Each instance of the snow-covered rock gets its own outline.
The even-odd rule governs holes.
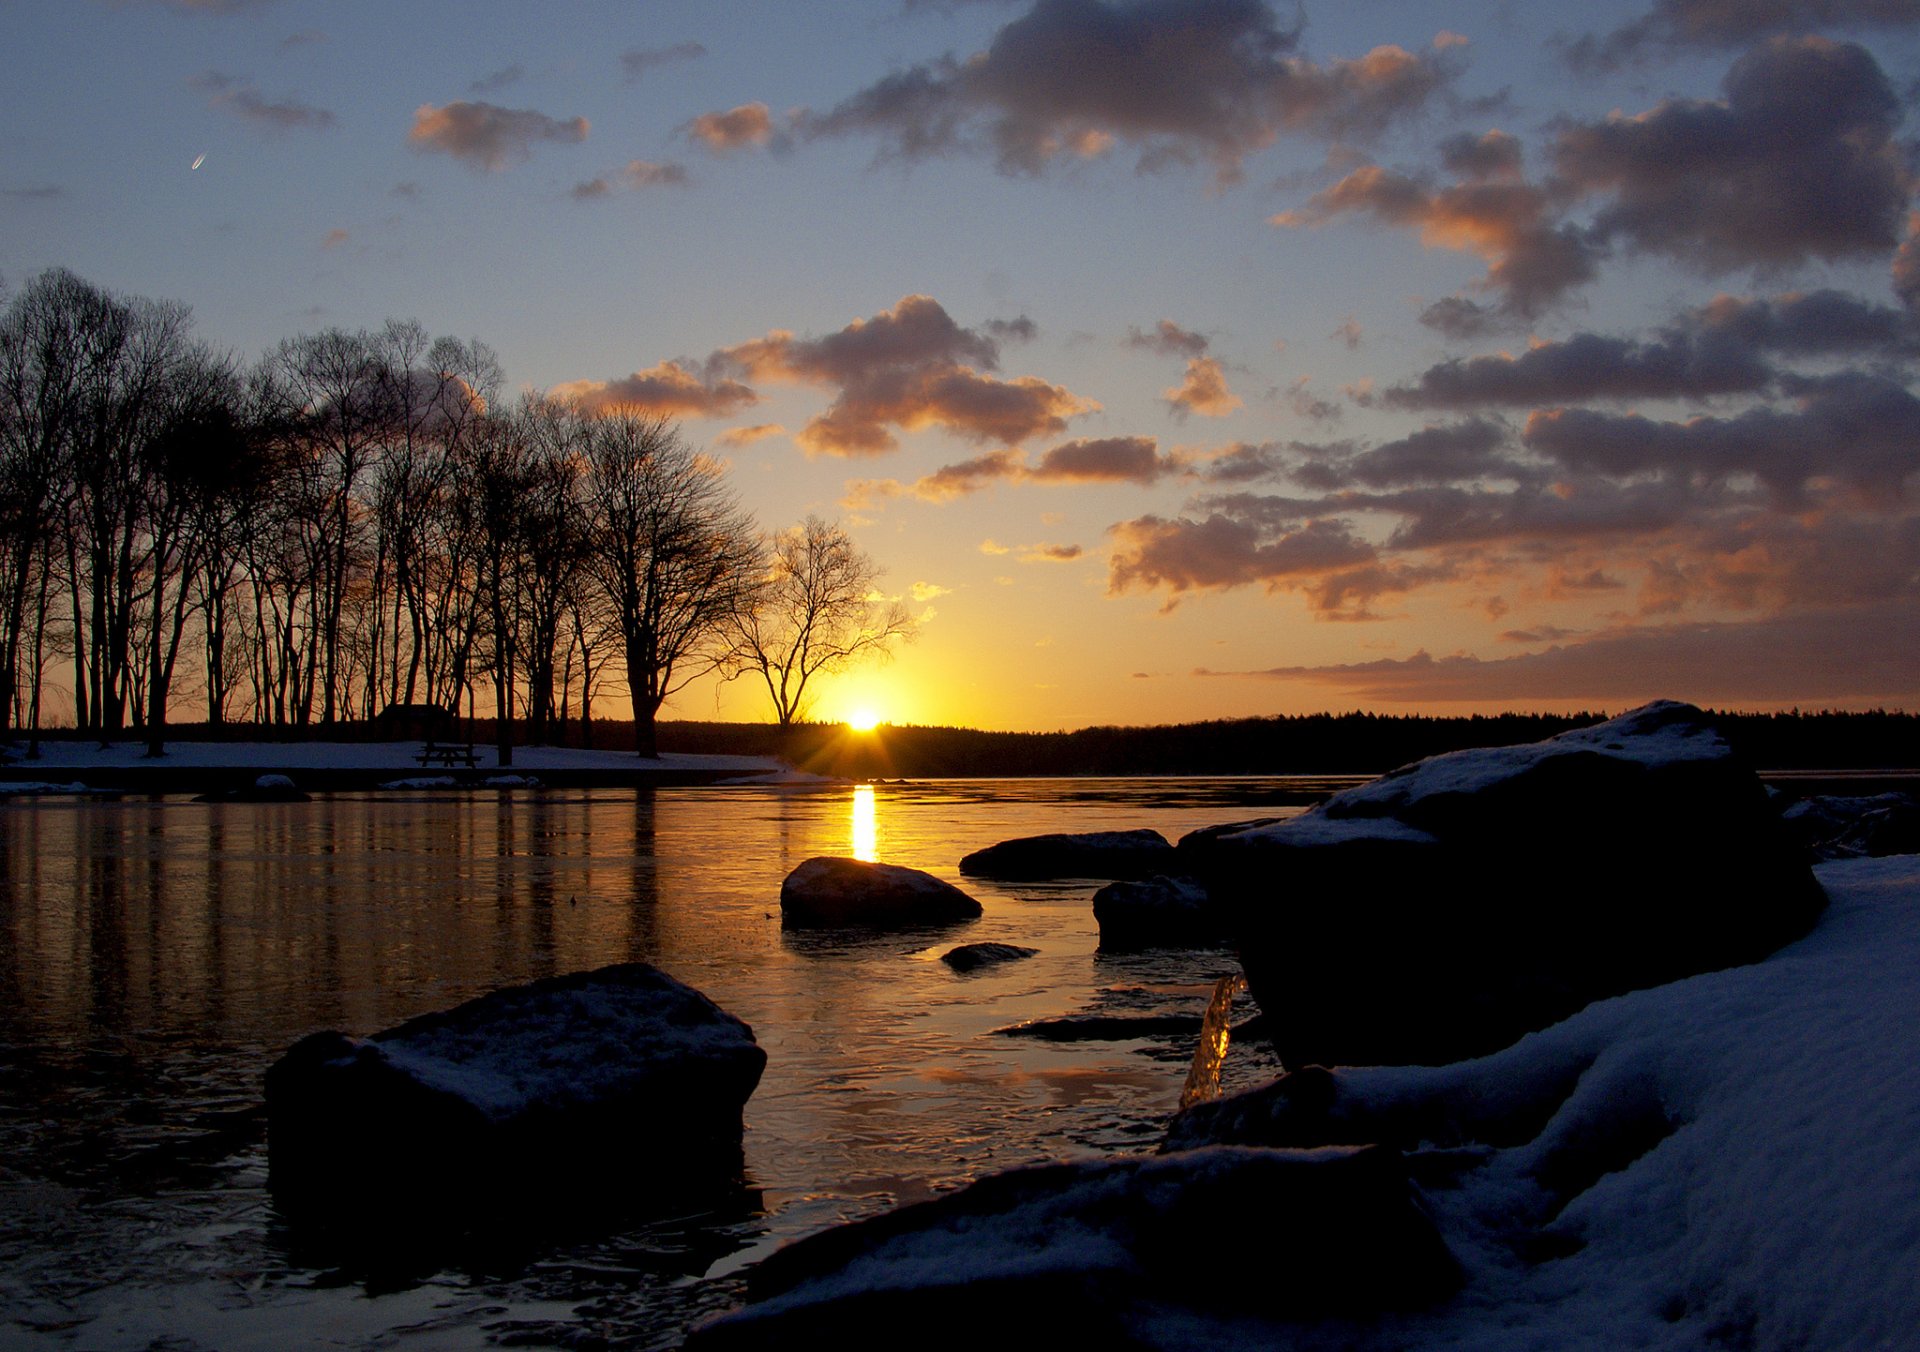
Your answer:
[[[1874,795],[1815,795],[1793,802],[1780,814],[1784,825],[1817,859],[1871,857],[1920,852],[1920,803],[1908,793],[1891,792]]]
[[[1172,869],[1173,847],[1158,831],[1142,830],[1051,834],[1007,840],[968,854],[960,860],[959,869],[963,875],[1013,881],[1028,881],[1060,878],[1139,879]]]
[[[1643,1348],[1679,1352],[1711,1347],[1856,1349],[1909,1348],[1920,1325],[1920,954],[1920,859],[1900,857],[1821,865],[1833,903],[1811,934],[1762,961],[1604,1000],[1495,1054],[1449,1066],[1306,1069],[1269,1086],[1190,1109],[1169,1130],[1169,1148],[1372,1141],[1403,1147],[1444,1237],[1465,1266],[1465,1287],[1444,1308],[1342,1331],[1334,1344],[1349,1349]],[[1312,1330],[1269,1329],[1245,1345],[1321,1347]]]
[[[1131,950],[1159,946],[1190,946],[1221,942],[1229,931],[1225,919],[1202,883],[1190,878],[1158,876],[1138,881],[1115,881],[1096,891],[1092,903],[1103,950]]]
[[[967,973],[989,966],[993,966],[1034,956],[1038,951],[1034,948],[999,942],[982,942],[958,946],[941,955],[941,960],[959,973]]]
[[[1397,1155],[1375,1148],[1298,1151],[1222,1148],[1160,1158],[1122,1158],[1041,1165],[984,1178],[962,1191],[803,1239],[773,1253],[749,1273],[746,1309],[695,1330],[688,1349],[783,1349],[811,1345],[874,1344],[885,1339],[925,1347],[1120,1348],[1150,1347],[1156,1322],[1197,1312],[1222,1317],[1350,1318],[1427,1304],[1458,1285],[1458,1267],[1414,1198]],[[1175,1345],[1253,1346],[1229,1340]]]
[[[1299,817],[1215,838],[1200,855],[1211,892],[1230,907],[1247,977],[1282,1057],[1289,1062],[1447,1061],[1495,1049],[1598,998],[1760,958],[1809,930],[1825,899],[1757,781],[1697,708],[1661,701],[1601,724],[1532,744],[1438,755],[1337,795]]]
[[[524,1211],[588,1211],[739,1177],[743,1105],[756,1087],[766,1059],[750,1028],[700,993],[646,964],[626,964],[506,988],[363,1039],[326,1031],[303,1038],[266,1072],[270,1181],[277,1203],[293,1217],[362,1229],[447,1230]]]
[[[982,912],[980,903],[953,885],[917,869],[848,858],[823,856],[805,860],[784,879],[780,896],[783,926],[790,928],[861,927],[884,928],[945,924],[978,917]]]

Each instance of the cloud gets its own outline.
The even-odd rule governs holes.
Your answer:
[[[208,70],[193,77],[188,82],[190,86],[208,95],[210,105],[233,113],[246,121],[271,130],[329,129],[338,121],[332,112],[291,99],[271,100],[264,97],[249,80]]]
[[[1670,99],[1635,117],[1619,116],[1560,129],[1553,146],[1554,168],[1575,192],[1606,197],[1592,224],[1597,239],[1676,258],[1710,271],[1886,255],[1898,245],[1913,181],[1895,134],[1902,106],[1872,55],[1857,45],[1806,37],[1776,39],[1736,60],[1723,81],[1723,100]]]
[[[1209,341],[1204,335],[1183,328],[1171,320],[1160,319],[1152,332],[1144,332],[1136,327],[1130,329],[1125,344],[1128,348],[1142,349],[1166,356],[1197,358],[1207,354]]]
[[[833,404],[804,427],[795,439],[809,454],[870,455],[891,451],[899,444],[893,431],[937,427],[969,440],[1012,447],[1032,438],[1063,433],[1070,418],[1099,407],[1031,375],[1007,380],[991,374],[998,364],[998,342],[990,333],[962,327],[930,296],[904,296],[894,307],[820,338],[803,339],[783,330],[714,353],[708,369],[750,379],[792,381],[836,390]]]
[[[1039,173],[1056,162],[1098,157],[1118,143],[1133,149],[1142,170],[1205,162],[1221,185],[1239,179],[1245,158],[1271,144],[1282,132],[1336,139],[1368,137],[1423,108],[1450,81],[1449,39],[1423,54],[1382,46],[1357,59],[1316,64],[1298,55],[1299,29],[1284,29],[1262,0],[1039,0],[997,32],[985,50],[961,61],[952,57],[899,70],[802,124],[807,136],[873,135],[881,139],[885,155],[911,160],[963,151],[987,151],[1004,173]]]
[[[1424,178],[1365,164],[1313,198],[1305,207],[1271,216],[1271,223],[1286,228],[1323,225],[1349,214],[1370,215],[1386,224],[1416,229],[1425,246],[1470,251],[1488,262],[1488,270],[1478,288],[1497,294],[1501,308],[1510,315],[1533,316],[1596,274],[1597,253],[1578,231],[1557,221],[1558,205],[1550,192],[1524,182],[1474,177],[1448,186],[1436,186]],[[1461,332],[1484,331],[1492,317],[1486,309],[1462,299],[1427,310],[1428,323]],[[1350,348],[1358,345],[1358,329],[1341,331]]]
[[[475,94],[486,94],[493,93],[519,82],[525,75],[524,67],[516,63],[498,69],[469,84],[467,92]]]
[[[951,589],[940,585],[923,581],[915,581],[910,588],[910,594],[916,603],[924,604],[945,595],[953,594]]]
[[[1037,544],[1021,548],[1019,560],[1024,563],[1068,563],[1077,561],[1084,556],[1084,548],[1077,544]]]
[[[1175,415],[1200,414],[1206,416],[1223,416],[1243,407],[1243,403],[1228,387],[1221,362],[1214,357],[1195,357],[1188,361],[1185,376],[1181,384],[1163,392],[1163,397]]]
[[[1798,505],[1815,480],[1833,479],[1891,507],[1903,496],[1907,480],[1920,470],[1920,402],[1902,383],[1877,376],[1847,372],[1791,381],[1798,405],[1789,411],[1760,406],[1730,417],[1699,416],[1682,421],[1659,421],[1636,414],[1615,415],[1582,409],[1555,409],[1530,415],[1522,438],[1528,447],[1571,468],[1617,477],[1656,472],[1675,480],[1712,485],[1741,475],[1755,477],[1788,506]]]
[[[1490,419],[1472,419],[1460,423],[1429,427],[1362,452],[1353,449],[1351,443],[1334,443],[1330,448],[1311,450],[1307,459],[1292,470],[1292,478],[1308,487],[1324,490],[1352,487],[1392,488],[1426,484],[1443,484],[1487,478],[1526,478],[1532,476],[1501,453],[1511,436],[1503,424]]]
[[[634,160],[616,172],[599,176],[576,185],[569,194],[576,200],[594,200],[609,196],[620,190],[636,191],[659,186],[683,186],[689,182],[689,174],[684,166],[674,162],[662,163]]]
[[[67,200],[71,195],[69,190],[62,186],[53,184],[41,184],[28,187],[0,189],[0,195],[13,200],[46,202]]]
[[[1012,552],[1011,548],[1000,544],[990,538],[982,541],[978,548],[981,553],[991,556],[1003,556]]]
[[[1727,50],[1745,47],[1762,38],[1826,28],[1892,28],[1920,25],[1920,5],[1911,0],[1762,0],[1758,3],[1730,3],[1726,0],[1656,0],[1649,12],[1604,35],[1586,35],[1566,45],[1565,58],[1575,69],[1590,74],[1606,73],[1640,60],[1686,50]]]
[[[1293,522],[1277,527],[1216,513],[1200,520],[1146,515],[1109,528],[1115,542],[1109,568],[1109,592],[1118,596],[1134,589],[1164,588],[1176,597],[1188,591],[1226,589],[1255,584],[1277,587],[1306,580],[1327,572],[1374,561],[1376,549],[1355,535],[1345,521],[1334,519]]]
[[[439,107],[424,103],[416,110],[409,140],[417,150],[444,153],[482,171],[498,171],[527,160],[538,142],[577,143],[586,140],[590,126],[584,116],[561,120],[533,110],[506,108],[484,102],[455,101]]]
[[[650,70],[667,65],[701,58],[707,55],[707,50],[700,42],[689,41],[662,48],[630,48],[620,54],[620,62],[627,81],[637,80]]]
[[[747,385],[734,380],[704,378],[677,362],[668,361],[619,379],[604,382],[583,380],[556,385],[549,392],[552,397],[576,401],[589,411],[596,412],[612,408],[631,408],[651,413],[678,416],[725,417],[760,401],[760,396]]]
[[[1423,650],[1408,658],[1335,665],[1279,667],[1263,671],[1203,674],[1259,677],[1331,688],[1346,697],[1393,703],[1464,702],[1484,705],[1525,702],[1557,708],[1572,700],[1604,701],[1624,706],[1656,697],[1678,697],[1709,705],[1753,703],[1887,701],[1910,704],[1920,692],[1920,603],[1905,597],[1895,602],[1734,622],[1689,623],[1616,630],[1542,652],[1490,659],[1466,655],[1435,657]]]
[[[729,448],[743,447],[771,437],[784,434],[785,429],[781,424],[769,423],[725,430],[716,439],[718,443]]]
[[[929,501],[945,501],[977,492],[998,482],[1012,478],[1019,472],[1020,462],[1016,453],[1004,450],[987,453],[970,460],[944,466],[917,481],[912,488],[915,495]]]
[[[328,230],[322,241],[321,247],[325,250],[330,250],[346,244],[350,237],[349,232],[343,228],[334,228]]]
[[[752,102],[721,112],[711,112],[699,115],[686,124],[686,133],[713,154],[725,154],[740,149],[766,146],[775,141],[776,131],[770,110],[764,102]]]
[[[1024,477],[1043,483],[1127,482],[1149,487],[1164,477],[1183,471],[1183,462],[1176,457],[1159,454],[1154,438],[1138,436],[1075,440],[1050,448]]]

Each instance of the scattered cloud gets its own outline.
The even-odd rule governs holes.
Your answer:
[[[1209,341],[1204,335],[1183,328],[1170,320],[1161,319],[1152,332],[1145,332],[1136,327],[1130,329],[1125,345],[1131,348],[1142,349],[1166,356],[1174,356],[1192,359],[1204,356],[1208,352]]]
[[[661,163],[633,159],[621,169],[610,174],[604,174],[577,184],[569,193],[575,200],[588,201],[608,197],[620,191],[637,191],[660,186],[684,186],[691,180],[685,166],[673,162]]]
[[[206,71],[191,78],[188,85],[207,95],[210,105],[225,110],[255,125],[270,130],[329,129],[338,121],[332,112],[292,99],[269,100],[247,79],[214,71]]]
[[[983,52],[905,67],[801,124],[808,137],[866,135],[880,139],[884,156],[913,160],[960,152],[991,153],[1002,172],[1033,175],[1059,162],[1095,158],[1125,144],[1143,171],[1206,163],[1222,186],[1240,179],[1245,159],[1287,133],[1333,140],[1366,139],[1425,108],[1452,79],[1449,35],[1423,54],[1385,45],[1356,58],[1316,63],[1299,54],[1300,28],[1285,28],[1261,0],[1037,0],[1025,13],[999,29]]]
[[[969,440],[1011,448],[1032,438],[1063,433],[1069,419],[1099,407],[1032,375],[1006,379],[997,376],[999,341],[987,330],[962,327],[931,297],[912,294],[885,311],[819,338],[801,338],[783,329],[712,354],[708,370],[746,380],[774,380],[834,389],[834,402],[800,431],[795,440],[808,453],[850,456],[882,454],[897,448],[896,432],[934,426]]]
[[[952,589],[936,584],[923,581],[915,581],[910,588],[910,594],[916,603],[924,604],[943,596],[952,594]]]
[[[13,200],[43,202],[49,202],[67,200],[71,195],[67,188],[55,184],[41,184],[27,187],[0,189],[0,195]]]
[[[1012,552],[1011,548],[1000,544],[989,538],[982,541],[978,548],[981,553],[991,556],[1003,556]]]
[[[748,386],[735,380],[706,378],[678,362],[668,361],[623,378],[607,381],[574,381],[555,386],[548,392],[554,397],[576,401],[592,412],[612,408],[630,408],[650,413],[677,416],[726,417],[760,401],[760,396]]]
[[[661,48],[630,48],[620,53],[620,62],[626,79],[630,81],[638,80],[649,71],[667,65],[698,59],[707,55],[707,48],[699,42],[688,41]]]
[[[511,109],[480,101],[455,101],[439,107],[424,103],[416,110],[409,140],[417,150],[444,153],[481,171],[500,171],[529,159],[535,146],[543,142],[578,143],[586,139],[590,128],[586,118],[557,119],[531,109]]]
[[[738,428],[729,429],[721,433],[716,439],[720,445],[730,448],[743,447],[774,436],[783,435],[786,429],[779,423],[767,423]]]
[[[1764,38],[1835,28],[1854,29],[1920,27],[1920,7],[1911,0],[1764,0],[1760,3],[1730,3],[1726,0],[1656,0],[1648,12],[1604,35],[1587,34],[1564,44],[1564,57],[1574,69],[1591,75],[1611,72],[1633,63],[1687,51],[1740,49]]]
[[[1176,416],[1183,417],[1189,414],[1217,417],[1226,415],[1243,407],[1243,403],[1228,387],[1222,365],[1218,359],[1204,356],[1189,359],[1182,383],[1163,392],[1163,398]]]
[[[498,69],[470,83],[467,92],[478,95],[494,93],[517,83],[525,77],[525,68],[516,63]]]
[[[348,242],[350,235],[345,228],[334,228],[327,231],[322,241],[321,247],[325,250],[331,250],[339,247]]]
[[[1083,547],[1077,544],[1037,544],[1021,548],[1018,559],[1024,563],[1070,563],[1081,559],[1085,553]]]
[[[777,134],[771,111],[764,102],[752,102],[724,111],[701,114],[687,123],[685,129],[690,138],[698,142],[711,153],[719,155],[742,149],[764,147],[775,143]]]
[[[1180,458],[1160,453],[1154,438],[1135,436],[1074,440],[1050,448],[1024,477],[1040,482],[1059,483],[1125,482],[1147,487],[1168,476],[1180,473],[1185,468]]]

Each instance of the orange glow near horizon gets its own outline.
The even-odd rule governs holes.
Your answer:
[[[848,713],[844,721],[847,727],[856,732],[869,733],[876,729],[883,720],[881,715],[867,707],[861,707]]]

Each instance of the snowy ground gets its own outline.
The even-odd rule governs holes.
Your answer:
[[[1490,1057],[1436,1068],[1349,1068],[1336,1072],[1342,1121],[1411,1128],[1415,1155],[1464,1146],[1482,1161],[1428,1194],[1442,1230],[1469,1273],[1463,1292],[1440,1309],[1355,1336],[1350,1346],[1480,1350],[1596,1348],[1909,1349],[1920,1347],[1920,855],[1830,863],[1817,870],[1833,901],[1813,933],[1765,961],[1603,1001]]]
[[[761,782],[814,780],[769,757],[667,754],[647,760],[627,751],[515,746],[512,767],[501,768],[493,745],[476,744],[476,766],[450,771],[439,765],[421,765],[422,742],[168,742],[163,758],[149,758],[144,742],[45,741],[38,760],[26,760],[21,743],[0,746],[0,793],[67,792],[111,786],[130,778],[176,775],[184,782],[237,772],[285,774],[302,787],[312,786],[315,776],[349,776],[370,786],[425,787],[480,783],[506,776],[620,776],[642,784],[649,779]]]

